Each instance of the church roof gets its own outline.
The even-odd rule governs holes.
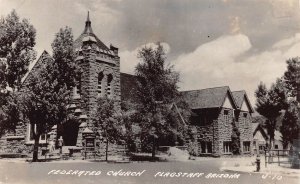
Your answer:
[[[254,111],[247,96],[246,91],[242,90],[240,91],[233,91],[232,94],[236,103],[238,109],[241,109],[242,107],[243,102],[247,103],[247,105],[251,113],[255,112]]]
[[[110,53],[110,49],[94,34],[91,26],[91,22],[89,16],[89,11],[88,14],[87,19],[85,23],[85,27],[83,32],[74,42],[74,47],[77,48],[81,47],[82,43],[86,41],[90,41],[95,42],[99,49],[101,49]]]
[[[233,91],[232,94],[236,103],[238,109],[240,109],[242,106],[242,104],[244,100],[245,91],[243,90],[241,91]]]
[[[236,108],[236,105],[233,99],[232,95],[228,86],[222,86],[224,87],[219,87],[211,88],[196,90],[186,91],[182,91],[181,93],[186,101],[192,109],[212,108],[215,108],[222,107],[224,103],[227,96],[228,95],[232,102],[233,106],[233,108]]]
[[[53,62],[53,59],[52,58],[47,51],[44,50],[43,52],[38,59],[34,64],[30,71],[27,72],[22,81],[22,84],[25,84],[27,80],[31,77],[31,74],[32,76],[34,72],[39,72],[42,68],[40,67],[44,66],[42,65],[50,62]]]

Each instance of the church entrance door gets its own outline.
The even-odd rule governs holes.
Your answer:
[[[63,124],[62,137],[63,135],[64,146],[76,146],[77,138],[78,135],[79,125],[75,120],[70,120]]]

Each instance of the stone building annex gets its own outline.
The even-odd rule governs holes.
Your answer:
[[[120,62],[122,62],[118,54],[118,48],[111,45],[108,48],[94,33],[91,26],[91,22],[88,15],[83,32],[75,41],[74,46],[76,57],[75,62],[82,68],[83,72],[80,79],[79,85],[74,88],[72,93],[73,97],[73,102],[68,105],[69,111],[79,118],[80,123],[68,122],[61,126],[53,126],[52,131],[45,135],[41,136],[40,144],[45,144],[48,139],[54,139],[57,135],[62,138],[65,146],[71,146],[82,147],[82,131],[92,131],[94,126],[91,117],[94,112],[97,102],[97,98],[105,95],[117,101],[117,106],[120,106],[121,101],[134,101],[134,95],[136,83],[135,76],[120,72]],[[242,154],[252,154],[252,142],[253,138],[251,126],[251,115],[253,111],[245,91],[241,91],[231,92],[230,88],[226,86],[199,90],[185,91],[181,92],[184,98],[189,105],[193,113],[191,119],[194,136],[198,148],[197,155],[214,155],[219,156],[231,154],[231,137],[233,128],[234,123],[240,131],[240,142]],[[32,151],[33,140],[30,131],[30,125],[25,123],[20,122],[16,130],[16,134],[3,136],[0,140],[0,152],[23,152],[27,153]],[[25,84],[32,73],[41,71],[41,64],[45,62],[49,63],[53,62],[51,56],[45,51],[44,51],[24,81]]]

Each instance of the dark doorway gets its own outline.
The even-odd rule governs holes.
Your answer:
[[[77,138],[78,134],[79,126],[78,122],[74,120],[70,120],[63,124],[63,129],[62,133],[64,144],[64,146],[76,146]]]

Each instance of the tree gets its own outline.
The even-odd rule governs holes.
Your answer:
[[[68,96],[68,92],[66,86],[61,88],[57,88],[58,82],[58,78],[55,74],[57,70],[56,65],[45,63],[41,68],[40,72],[33,73],[26,83],[24,85],[25,90],[20,95],[20,100],[23,117],[25,122],[29,122],[34,141],[33,158],[33,162],[38,161],[38,156],[39,140],[41,135],[46,133],[50,131],[51,127],[65,120],[67,115],[66,103],[65,100]]]
[[[34,50],[36,32],[35,28],[31,25],[27,19],[20,20],[20,18],[14,9],[9,15],[4,18],[1,18],[0,23],[0,78],[1,80],[0,91],[3,91],[7,86],[11,87],[14,91],[20,87],[22,78],[28,71],[28,67],[30,63],[34,60],[36,56],[36,52]]]
[[[138,83],[137,94],[142,105],[144,105],[144,110],[154,112],[157,108],[157,102],[161,102],[165,104],[170,103],[177,97],[179,93],[177,84],[179,80],[179,74],[173,70],[173,65],[166,66],[166,55],[162,46],[158,42],[156,50],[151,47],[145,47],[141,49],[138,53],[138,57],[142,60],[136,67],[135,72],[138,77]]]
[[[140,115],[136,110],[136,104],[127,101],[123,101],[121,104],[121,109],[117,116],[117,120],[122,127],[122,140],[124,140],[128,151],[133,152],[137,151],[137,144],[136,144],[139,139],[140,132],[140,128],[136,120],[138,120]]]
[[[300,102],[300,62],[299,57],[295,58],[294,58],[287,60],[287,70],[284,74],[283,79],[284,77],[285,86],[287,89],[289,97],[294,97],[299,104]]]
[[[0,19],[0,135],[9,132],[15,131],[16,126],[20,120],[20,115],[17,96],[16,91],[20,88],[21,84],[21,80],[28,71],[28,67],[30,63],[35,59],[36,53],[33,48],[35,44],[35,36],[36,32],[34,28],[26,18],[21,20],[14,9],[10,14],[5,17]],[[8,86],[13,90],[6,90]]]
[[[287,146],[288,144],[293,142],[293,139],[295,139],[299,138],[300,128],[300,121],[299,117],[300,111],[300,62],[299,57],[298,57],[287,60],[287,71],[285,72],[283,77],[285,86],[287,92],[289,103],[289,107],[286,111],[283,120],[281,128],[280,126],[280,131],[281,131],[284,144],[284,146]]]
[[[15,134],[15,128],[17,125],[21,120],[21,114],[20,114],[18,94],[17,92],[13,93],[0,93],[0,107],[1,105],[0,112],[0,123],[1,121],[0,130],[0,136],[6,133],[11,133]]]
[[[114,106],[115,102],[115,101],[106,97],[102,98],[98,98],[97,105],[97,110],[93,121],[94,121],[97,128],[97,130],[96,130],[101,136],[106,138],[105,143],[106,143],[105,152],[105,156],[106,162],[108,159],[108,149],[109,143],[113,143],[119,140],[120,140],[121,134],[121,127],[120,125],[118,120],[117,122],[117,113]]]
[[[280,131],[282,135],[283,147],[286,149],[289,143],[293,143],[293,140],[298,138],[298,134],[300,130],[300,116],[299,112],[297,108],[297,104],[295,102],[291,102],[293,103],[290,103],[289,107],[286,111],[283,118],[282,124],[280,128]]]
[[[66,87],[67,92],[69,96],[65,99],[65,101],[68,105],[72,99],[70,95],[73,87],[80,82],[79,76],[80,74],[80,70],[79,66],[75,63],[74,43],[72,30],[71,28],[66,26],[65,28],[61,28],[55,35],[55,37],[51,45],[52,47],[53,53],[53,57],[52,55],[54,62],[53,62],[55,69],[53,75],[56,76],[57,85],[56,85],[54,91],[58,91],[61,89]],[[56,139],[58,139],[59,134],[58,133]]]
[[[71,119],[76,121],[72,115],[68,113],[66,107],[71,99],[70,92],[71,87],[75,85],[75,76],[77,68],[71,62],[72,58],[74,58],[73,47],[73,36],[70,28],[66,27],[65,29],[60,29],[56,35],[52,45],[53,51],[53,60],[49,59],[50,61],[43,64],[37,72],[33,72],[26,83],[24,85],[24,90],[21,96],[22,115],[23,113],[25,119],[31,126],[31,131],[33,134],[34,142],[33,161],[38,161],[38,155],[39,139],[41,135],[47,133],[53,125],[57,125]]]
[[[75,60],[75,56],[73,44],[74,43],[72,29],[68,27],[64,27],[66,28],[61,28],[57,34],[56,33],[55,38],[52,44],[51,44],[53,52],[53,57],[55,65],[57,65],[57,70],[56,70],[54,75],[56,75],[59,80],[57,81],[58,83],[57,87],[59,88],[66,85],[67,89],[69,90],[73,87],[74,87],[77,81],[78,77],[80,73],[80,69],[77,64],[76,66]]]
[[[261,82],[258,87],[259,88],[255,91],[256,101],[256,109],[258,113],[267,118],[267,120],[264,125],[265,125],[268,134],[270,138],[270,143],[271,149],[273,146],[274,138],[276,126],[276,120],[280,115],[282,110],[286,109],[287,107],[287,102],[286,93],[284,89],[282,81],[278,79],[275,84],[272,84],[271,88],[268,90],[265,85]]]
[[[173,134],[173,135],[182,130],[177,128],[170,120],[167,116],[170,115],[170,108],[171,106],[179,96],[177,84],[179,80],[179,74],[173,70],[173,65],[166,65],[166,55],[162,46],[158,43],[155,48],[149,47],[143,47],[138,53],[138,57],[142,60],[136,67],[135,72],[138,78],[137,93],[139,101],[141,105],[137,110],[141,114],[140,119],[141,134],[143,145],[151,145],[152,149],[152,157],[155,158],[155,148],[159,145],[159,140],[169,134]]]

